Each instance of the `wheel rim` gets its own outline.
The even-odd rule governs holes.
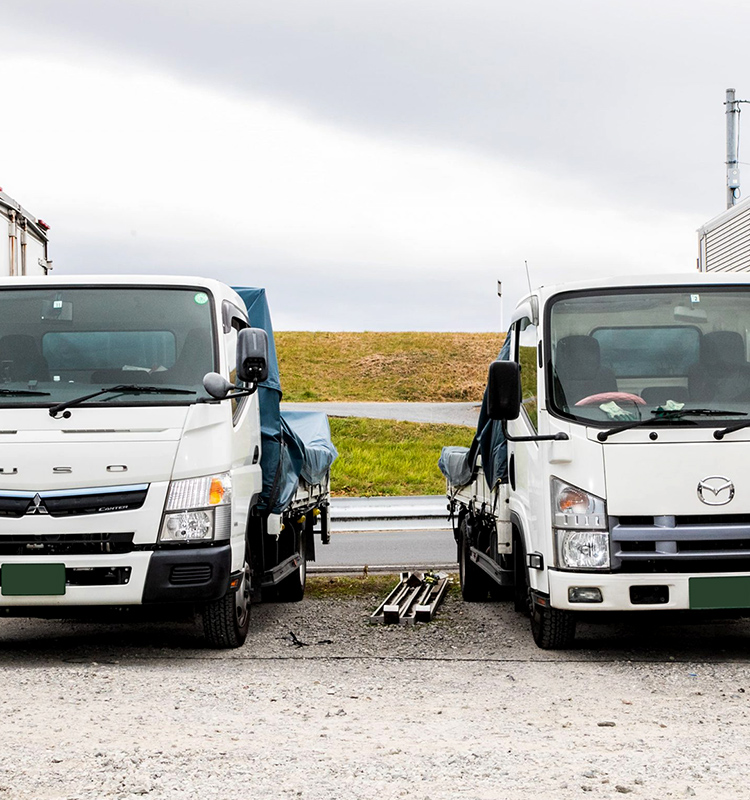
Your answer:
[[[249,613],[250,577],[250,568],[249,563],[245,562],[243,573],[243,579],[235,594],[235,607],[236,621],[239,629],[245,626]]]
[[[303,529],[300,536],[299,547],[299,552],[301,559],[298,573],[301,587],[304,587],[306,582],[306,538],[307,532]]]

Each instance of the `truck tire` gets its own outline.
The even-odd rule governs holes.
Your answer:
[[[306,533],[304,529],[299,530],[295,527],[294,537],[299,540],[297,550],[301,557],[301,563],[295,570],[278,584],[275,589],[275,599],[279,602],[298,602],[302,600],[304,596],[306,581]]]
[[[244,578],[236,591],[231,591],[218,600],[206,603],[202,611],[204,637],[210,646],[217,649],[227,649],[241,647],[246,639],[249,627],[250,613],[250,567],[246,557],[244,568]]]
[[[551,608],[534,602],[530,613],[532,634],[535,642],[539,648],[551,650],[567,649],[574,643],[576,628],[576,619],[573,613],[567,610]]]
[[[458,554],[460,587],[463,600],[469,602],[481,602],[487,599],[489,584],[487,576],[470,558],[470,547],[466,533],[466,520],[462,519],[459,528]]]

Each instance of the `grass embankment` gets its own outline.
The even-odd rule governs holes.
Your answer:
[[[451,425],[431,424],[355,418],[331,418],[330,422],[333,440],[339,452],[339,458],[334,462],[331,472],[332,494],[340,496],[392,496],[442,494],[445,490],[445,481],[437,466],[441,448],[450,445],[470,446],[474,433],[472,428]]]
[[[496,358],[505,334],[482,333],[372,332],[343,333],[282,331],[275,334],[284,401],[413,401],[430,402],[481,401],[486,381],[489,363]],[[472,442],[473,429],[454,426],[364,419],[331,419],[332,436],[340,454],[332,469],[332,492],[339,496],[361,496],[443,494],[445,485],[437,464],[442,446],[453,445],[467,446]]]
[[[285,401],[419,401],[423,402],[480,401],[483,393],[489,363],[496,358],[505,334],[485,333],[381,332],[298,332],[282,331],[275,334],[282,386]]]

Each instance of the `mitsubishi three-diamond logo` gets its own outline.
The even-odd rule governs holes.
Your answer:
[[[32,500],[31,504],[28,508],[26,512],[27,515],[40,514],[48,514],[47,510],[39,493],[37,493]]]
[[[705,504],[715,506],[726,505],[733,499],[735,492],[734,483],[727,478],[722,476],[711,476],[699,481],[697,488],[697,493],[700,500]]]

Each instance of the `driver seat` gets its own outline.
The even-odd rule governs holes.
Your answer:
[[[554,363],[554,392],[556,404],[561,408],[568,409],[580,400],[594,394],[617,391],[617,381],[614,371],[601,365],[601,356],[599,344],[595,338],[585,335],[570,335],[559,340],[556,347]]]
[[[703,335],[700,345],[699,361],[690,370],[688,376],[688,386],[691,401],[730,401],[740,399],[750,391],[750,367],[746,359],[744,338],[740,333],[733,331],[713,331]]]
[[[32,336],[20,334],[10,334],[0,338],[0,380],[5,380],[19,382],[25,382],[34,380],[44,382],[50,380],[49,366],[47,361],[38,348],[36,340]]]

